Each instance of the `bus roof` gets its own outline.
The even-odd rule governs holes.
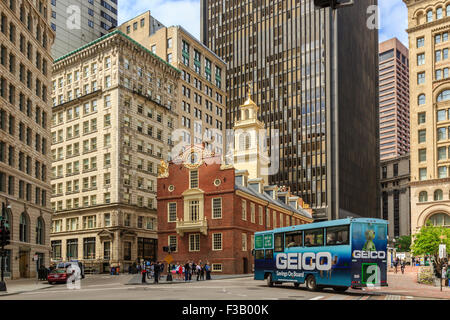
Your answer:
[[[286,227],[263,231],[259,232],[255,232],[255,234],[276,233],[286,232],[298,230],[304,230],[336,226],[349,224],[357,222],[360,223],[365,223],[388,224],[388,221],[380,219],[372,218],[347,218],[345,219],[333,220],[313,223]]]

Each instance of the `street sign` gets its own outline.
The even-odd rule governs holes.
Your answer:
[[[446,245],[444,244],[440,244],[439,247],[439,258],[442,259],[447,257],[446,249]]]
[[[167,262],[167,264],[171,264],[173,261],[173,257],[171,255],[167,255],[165,259],[163,260]]]
[[[263,236],[261,235],[257,235],[255,238],[255,249],[262,249],[263,247]]]
[[[273,238],[272,234],[267,234],[269,235],[264,235],[264,248],[272,248],[273,242]]]

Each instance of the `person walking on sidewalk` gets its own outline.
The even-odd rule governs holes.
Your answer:
[[[210,271],[211,273],[209,263],[208,261],[205,265],[206,276],[206,280],[211,280]]]
[[[189,277],[190,271],[189,261],[186,261],[186,263],[184,267],[185,277],[185,282],[189,281]]]
[[[146,283],[146,269],[144,263],[141,268],[142,282],[142,284]]]
[[[159,283],[159,278],[160,266],[159,262],[156,262],[154,265],[154,283]]]
[[[201,272],[202,268],[200,264],[200,263],[196,266],[197,280],[198,282],[200,277],[201,276]]]
[[[402,274],[404,274],[405,268],[405,260],[402,260],[401,263],[401,270]]]
[[[398,269],[398,258],[395,258],[394,263],[394,269],[395,267],[394,273],[396,274],[398,270],[397,267]]]

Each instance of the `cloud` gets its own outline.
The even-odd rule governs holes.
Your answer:
[[[379,34],[379,41],[382,42],[391,38],[396,37],[407,47],[409,47],[408,36],[405,30],[407,29],[408,25],[408,14],[406,5],[404,4],[402,0],[379,0],[380,29]]]
[[[124,1],[119,1],[119,6],[118,10],[119,16],[119,24],[124,22],[146,11],[150,10],[152,16],[167,27],[175,25],[181,25],[194,36],[199,39],[200,37],[200,0],[126,0]]]

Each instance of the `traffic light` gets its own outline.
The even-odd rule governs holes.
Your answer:
[[[2,220],[0,228],[0,245],[2,246],[6,246],[10,244],[10,230],[4,224],[4,220]]]

